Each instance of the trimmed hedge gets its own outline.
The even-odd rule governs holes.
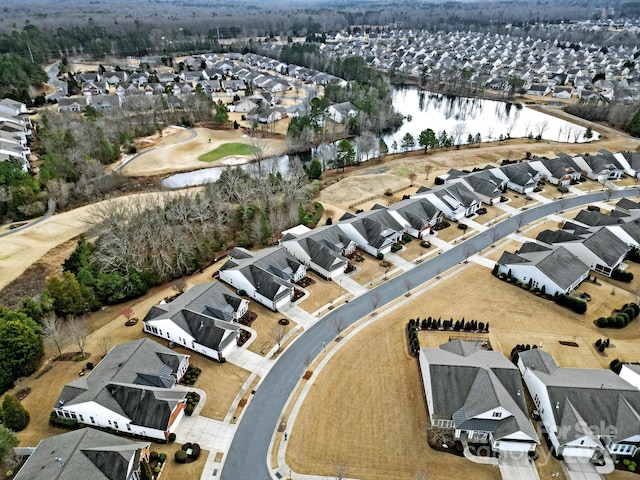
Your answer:
[[[55,426],[67,428],[74,428],[78,426],[78,422],[76,420],[63,418],[57,416],[55,412],[51,412],[49,420],[50,425]]]
[[[620,281],[629,283],[633,280],[634,276],[632,272],[625,271],[618,269],[617,269],[612,272],[611,277],[612,279]]]
[[[577,298],[564,294],[555,294],[554,299],[555,303],[570,309],[576,313],[580,314],[584,314],[587,310],[587,306],[586,302]]]
[[[175,452],[174,458],[177,463],[184,463],[188,460],[188,456],[185,450],[180,449]]]
[[[640,306],[635,303],[628,303],[623,306],[615,316],[601,317],[596,320],[596,325],[601,328],[623,328],[640,315]]]

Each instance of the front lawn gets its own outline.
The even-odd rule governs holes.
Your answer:
[[[256,152],[256,148],[248,144],[232,142],[233,143],[225,143],[214,149],[198,157],[200,161],[209,162],[214,162],[228,156],[237,155],[243,156],[252,155]]]

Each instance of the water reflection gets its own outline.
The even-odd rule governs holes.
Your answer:
[[[570,142],[584,142],[585,128],[531,109],[518,103],[496,101],[473,98],[449,96],[427,92],[414,88],[395,88],[392,95],[394,106],[405,118],[410,117],[413,121],[404,123],[400,129],[383,137],[388,146],[395,142],[399,145],[406,133],[410,133],[417,139],[422,130],[430,128],[437,132],[444,130],[451,132],[455,124],[464,123],[464,132],[461,137],[464,144],[470,133],[473,137],[479,133],[483,141],[504,138],[524,137],[541,135],[541,139]]]

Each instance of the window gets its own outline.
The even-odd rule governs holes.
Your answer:
[[[503,413],[496,411],[498,412],[493,412],[493,418],[501,418],[502,414]]]
[[[82,422],[84,422],[83,416],[79,414],[79,420]]]
[[[117,429],[119,429],[118,423],[116,422],[114,422],[114,427]]]
[[[108,424],[111,425],[112,424],[111,420],[108,420]]]
[[[94,417],[90,416],[90,422],[94,424],[95,424],[95,420]]]
[[[130,431],[131,431],[131,425],[129,424],[127,424],[127,430]]]

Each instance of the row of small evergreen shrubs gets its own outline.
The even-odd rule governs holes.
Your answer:
[[[587,309],[587,303],[584,301],[570,295],[556,293],[553,298],[554,298],[555,303],[570,309],[576,313],[580,314],[584,314]]]
[[[195,408],[199,402],[200,400],[200,395],[196,392],[188,392],[186,397],[187,403],[187,404],[185,408],[185,413],[188,417],[192,415]]]
[[[485,333],[489,333],[489,323],[479,322],[475,320],[465,321],[464,317],[461,319],[454,322],[453,318],[442,320],[441,316],[437,320],[430,316],[422,320],[419,318],[409,320],[409,325],[415,325],[415,327],[424,330],[444,330],[463,331]]]
[[[601,317],[596,320],[596,325],[601,328],[623,328],[640,315],[640,306],[635,303],[629,303],[624,305],[618,314],[607,317]]]
[[[530,292],[538,296],[546,298],[551,300],[551,296],[546,294],[545,288],[544,284],[541,288],[533,287],[532,285],[532,281],[530,278],[529,282],[524,283],[512,277],[510,269],[506,274],[498,271],[499,265],[496,263],[493,268],[492,273],[495,277],[501,280],[514,285]]]
[[[187,370],[180,382],[182,384],[188,385],[190,386],[194,384],[198,377],[201,373],[201,369],[197,367],[190,365]]]
[[[538,347],[537,345],[533,344],[534,345],[528,344],[518,344],[512,349],[511,354],[512,363],[517,364],[519,357],[519,353],[524,351],[528,351],[532,349],[537,349]]]
[[[444,220],[443,221],[436,224],[433,228],[436,231],[442,230],[442,229],[450,227],[450,223],[448,221]]]
[[[408,334],[410,350],[412,354],[417,355],[420,349],[419,338],[418,340],[417,329],[416,324],[414,319],[410,319],[408,326]]]
[[[51,412],[49,420],[50,425],[59,427],[68,428],[77,428],[78,424],[77,420],[58,417],[55,412]]]

